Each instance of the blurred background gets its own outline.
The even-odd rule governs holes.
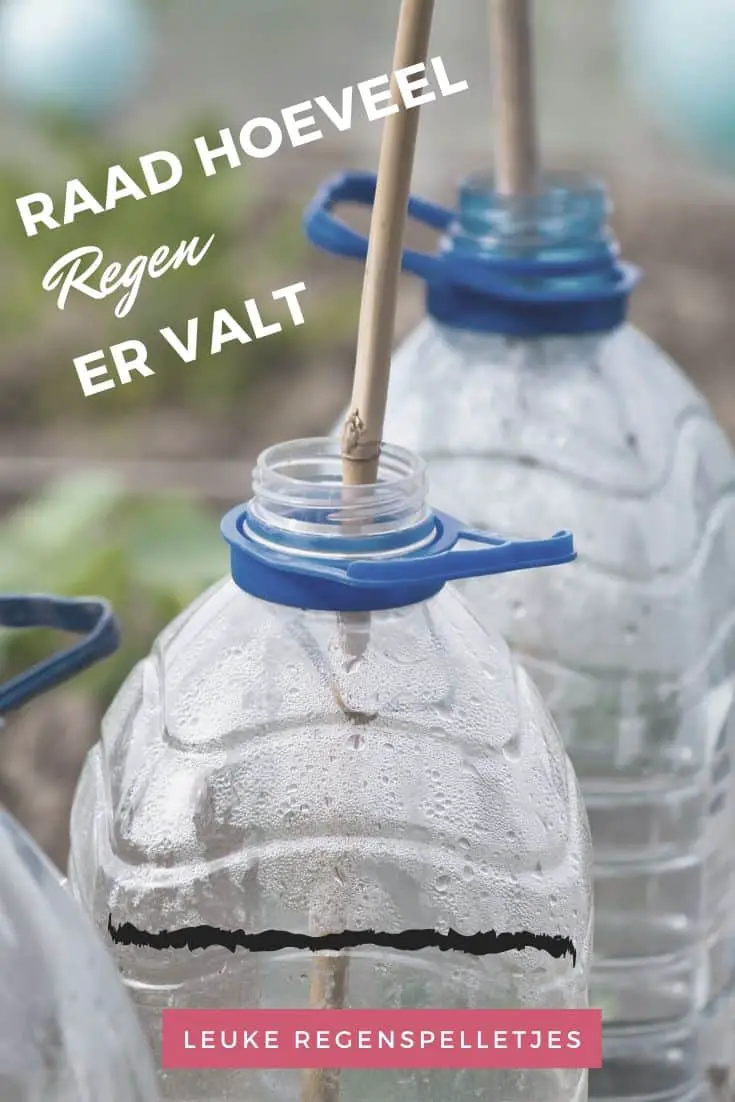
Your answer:
[[[338,103],[342,87],[390,71],[397,0],[139,0],[0,0],[0,590],[103,594],[113,601],[126,631],[123,650],[99,669],[11,717],[0,733],[0,801],[16,814],[60,865],[66,862],[68,816],[75,779],[111,695],[163,625],[227,567],[217,519],[224,508],[247,497],[253,458],[268,443],[326,432],[349,394],[361,275],[360,265],[316,255],[299,229],[302,209],[323,177],[341,168],[376,168],[381,128],[359,116],[348,134],[324,127],[324,140],[206,178],[193,170],[169,193],[27,239],[16,211],[15,198],[77,177],[99,194],[111,163],[134,167],[141,154],[165,148],[185,159],[194,137],[244,122],[321,94]],[[613,224],[626,258],[645,269],[632,318],[684,366],[735,436],[735,303],[735,171],[731,167],[735,126],[735,0],[552,0],[537,3],[539,110],[545,166],[584,169],[606,176],[615,208]],[[468,79],[471,90],[423,109],[414,191],[451,204],[459,176],[492,165],[492,123],[486,0],[437,0],[432,53],[442,57],[452,80]],[[273,289],[304,280],[306,325],[190,363],[156,354],[155,376],[84,399],[71,358],[128,338],[145,338],[167,324],[182,332],[187,320],[226,305],[236,315],[244,297],[269,298]],[[113,302],[71,301],[63,313],[40,285],[49,264],[77,245],[98,244],[109,264],[213,232],[215,243],[201,266],[145,281],[129,318],[114,319]],[[0,633],[0,680],[28,665],[54,644],[36,634]],[[402,281],[397,338],[420,317],[423,290],[408,277]]]

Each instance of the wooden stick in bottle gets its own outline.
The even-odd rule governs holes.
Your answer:
[[[532,20],[532,0],[489,0],[493,54],[494,98],[497,123],[496,140],[496,186],[500,194],[515,197],[527,197],[535,194],[538,186],[538,154],[533,67]]]
[[[394,336],[396,303],[410,187],[419,121],[419,108],[404,109],[394,86],[394,101],[402,106],[399,112],[387,117],[384,127],[359,319],[355,370],[351,405],[342,436],[343,482],[347,485],[362,485],[376,482],[387,396],[389,373]],[[394,71],[426,60],[433,9],[433,0],[402,0],[394,61]]]
[[[419,107],[404,108],[394,77],[392,84],[393,100],[400,110],[385,119],[360,311],[352,402],[342,435],[342,473],[346,501],[349,505],[349,487],[374,484],[377,479],[394,335],[396,301],[419,117]],[[426,61],[434,0],[402,0],[394,54],[393,72]],[[347,990],[348,958],[343,954],[329,957],[317,956],[313,962],[309,1007],[343,1007]],[[309,1069],[302,1077],[302,1102],[339,1102],[339,1073],[332,1069]],[[345,613],[340,616],[341,638],[349,662],[358,661],[365,650],[370,619],[369,613]],[[365,722],[368,717],[354,716],[356,722]],[[346,714],[349,710],[338,700]]]

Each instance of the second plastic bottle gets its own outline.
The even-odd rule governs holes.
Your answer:
[[[608,206],[604,186],[583,177],[547,178],[536,197],[511,201],[496,193],[491,180],[472,178],[462,185],[454,212],[413,198],[411,215],[445,234],[436,256],[405,252],[404,268],[427,281],[427,317],[394,356],[385,433],[426,457],[436,503],[459,512],[480,530],[529,536],[559,522],[575,532],[580,558],[573,568],[505,576],[490,584],[465,581],[465,592],[480,621],[503,634],[538,684],[560,727],[585,793],[595,848],[595,958],[590,999],[605,1012],[605,1066],[589,1078],[595,1099],[676,1102],[706,1097],[708,1079],[727,1075],[733,1012],[733,775],[735,640],[735,465],[729,443],[700,395],[663,351],[625,322],[628,298],[637,273],[621,263],[607,225]],[[366,242],[330,212],[340,202],[372,203],[376,180],[368,174],[347,174],[326,184],[306,215],[310,240],[333,253],[364,258]]]

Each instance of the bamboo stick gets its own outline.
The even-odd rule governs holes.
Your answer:
[[[530,196],[536,193],[538,185],[538,157],[533,66],[532,22],[532,0],[489,0],[490,6],[494,85],[494,103],[497,122],[496,137],[496,187],[500,194],[508,196]]]
[[[352,398],[342,437],[343,480],[346,485],[370,484],[376,482],[386,405],[390,364],[394,337],[396,303],[410,186],[419,121],[419,107],[405,109],[401,103],[401,110],[386,119],[380,155],[376,194],[372,217],[359,320],[356,361]],[[394,71],[426,60],[434,4],[432,0],[402,0],[393,67]],[[394,101],[400,102],[394,80]]]
[[[384,127],[360,311],[352,401],[343,431],[341,448],[344,501],[349,507],[350,487],[373,484],[377,481],[394,333],[396,302],[410,186],[419,120],[419,107],[405,108],[400,98],[394,76],[392,83],[393,99],[400,109],[387,117]],[[402,0],[394,53],[393,72],[426,61],[434,0]],[[318,956],[312,966],[309,1007],[344,1007],[348,982],[348,956]],[[347,613],[339,616],[341,641],[348,663],[359,661],[366,647],[370,620],[369,613]],[[339,1072],[333,1069],[310,1069],[302,1075],[302,1102],[339,1102]],[[336,691],[335,696],[341,709],[357,722],[369,722],[369,717],[353,717]]]

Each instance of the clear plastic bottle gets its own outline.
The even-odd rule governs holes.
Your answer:
[[[580,558],[573,568],[508,575],[491,584],[463,583],[464,592],[480,621],[502,633],[542,691],[567,745],[586,799],[594,843],[596,920],[590,1002],[604,1009],[604,1068],[590,1075],[591,1098],[659,1102],[706,1097],[706,1079],[727,1075],[733,1012],[733,778],[735,639],[735,466],[730,445],[701,396],[667,355],[624,320],[635,271],[620,263],[607,227],[608,203],[601,183],[571,176],[547,179],[537,198],[516,202],[498,196],[490,181],[472,177],[461,187],[455,213],[412,199],[411,213],[446,234],[435,257],[406,252],[404,268],[428,280],[427,316],[393,356],[386,433],[426,458],[435,503],[456,510],[478,529],[529,537],[553,520],[574,531]],[[338,201],[372,202],[374,177],[350,173],[325,185],[306,216],[307,233],[315,244],[342,255],[365,256],[365,242],[329,212]]]
[[[225,517],[222,530],[231,548],[232,575],[206,593],[164,631],[149,657],[134,670],[104,720],[102,737],[84,766],[73,809],[70,880],[101,929],[128,921],[148,932],[200,924],[255,933],[272,928],[315,936],[347,929],[525,930],[573,938],[578,963],[532,950],[480,957],[426,950],[408,952],[364,947],[349,951],[346,1004],[354,1008],[461,1007],[585,1008],[592,911],[588,824],[574,774],[557,732],[536,691],[498,636],[486,634],[446,583],[447,578],[567,562],[573,554],[568,534],[525,545],[482,540],[426,506],[424,464],[403,449],[384,447],[376,486],[343,489],[338,445],[330,440],[280,444],[261,454],[254,476],[254,498]],[[163,1007],[307,1007],[311,970],[331,954],[231,952],[215,947],[193,953],[116,946],[117,961],[157,1048]],[[586,1071],[341,1072],[340,1102],[480,1101],[577,1102],[586,1099]],[[164,1097],[181,1102],[287,1102],[300,1097],[300,1072],[170,1071],[163,1078]],[[455,551],[455,543],[470,538],[476,549]]]
[[[159,1098],[151,1056],[132,1007],[104,945],[90,921],[63,886],[63,880],[29,835],[0,807],[0,1093],[1,1102],[153,1102]],[[42,597],[0,597],[0,624],[4,627],[52,627],[69,631],[90,631],[88,639],[0,687],[0,711],[6,712],[107,654],[117,645],[117,632],[108,609],[100,603]]]

